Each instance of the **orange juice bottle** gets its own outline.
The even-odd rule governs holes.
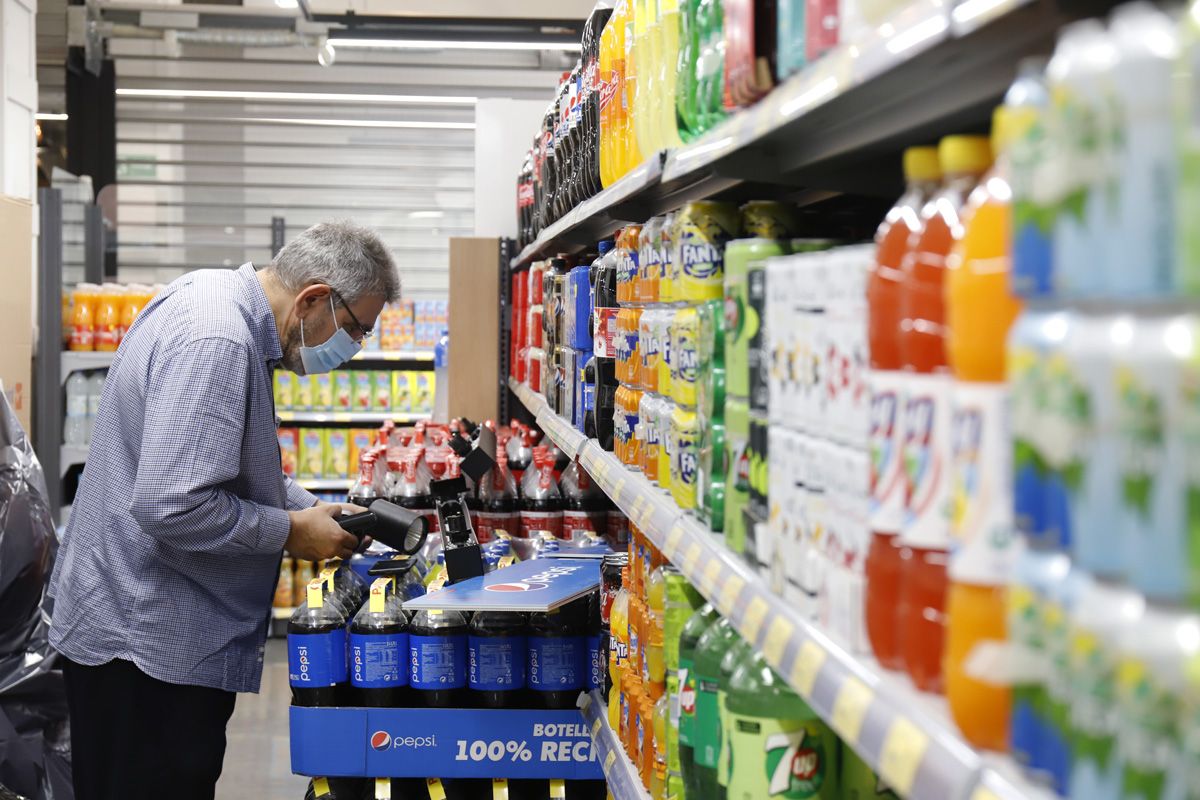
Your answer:
[[[94,284],[82,283],[76,286],[73,292],[73,301],[69,349],[73,351],[91,351],[95,349],[94,343],[96,302],[100,287]]]
[[[132,284],[126,288],[121,307],[120,330],[120,339],[124,338],[139,313],[149,300],[149,288],[139,284]]]
[[[615,47],[617,20],[611,15],[601,33],[599,55],[599,158],[601,185],[608,188],[615,180],[615,108],[619,86],[616,73],[617,63]]]
[[[617,152],[618,156],[615,177],[619,179],[642,162],[642,157],[635,131],[633,117],[640,65],[635,62],[633,47],[635,40],[635,17],[633,0],[618,0],[611,20],[620,19],[624,24],[617,29],[616,51],[622,58],[618,70],[621,74],[620,89],[615,102],[619,103],[616,109]]]
[[[122,287],[118,284],[104,283],[96,300],[94,319],[94,350],[111,352],[116,350],[120,342],[121,307],[124,299]]]
[[[952,437],[951,382],[946,355],[944,284],[947,258],[962,233],[960,215],[967,197],[992,162],[988,139],[977,136],[947,136],[939,143],[939,159],[945,179],[942,189],[925,205],[921,215],[922,228],[902,265],[900,353],[905,374],[903,383],[905,391],[903,462],[905,466],[906,515],[901,530],[899,635],[905,667],[914,684],[923,691],[942,691],[943,683],[942,661],[950,529],[945,513],[950,497],[949,465]]]
[[[980,681],[967,675],[964,666],[979,643],[1006,641],[1006,587],[1012,573],[1013,535],[1010,438],[1005,426],[1005,342],[1021,305],[1009,292],[1011,226],[1011,193],[1003,149],[1031,123],[1027,110],[999,107],[993,118],[992,145],[998,159],[995,168],[968,197],[962,239],[948,260],[945,290],[947,331],[946,350],[955,381],[951,396],[954,413],[953,456],[950,464],[952,553],[949,568],[950,587],[947,598],[947,623],[944,664],[946,693],[951,712],[966,739],[976,746],[1003,751],[1008,745],[1011,695],[1008,687]]]

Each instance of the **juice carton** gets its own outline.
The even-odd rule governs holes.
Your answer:
[[[299,449],[299,430],[295,428],[288,428],[280,427],[277,432],[281,458],[282,468],[284,474],[295,477],[297,472]]]
[[[392,377],[390,372],[380,370],[371,373],[373,378],[373,399],[372,408],[376,411],[389,411],[392,406]]]
[[[274,393],[274,401],[276,410],[289,410],[293,408],[295,388],[298,377],[294,373],[284,370],[279,370],[274,373],[273,389]]]
[[[370,429],[350,429],[348,433],[349,435],[348,463],[350,467],[355,468],[359,465],[361,453],[365,450],[370,448],[374,439],[375,430]]]
[[[331,373],[323,373],[311,377],[314,383],[312,411],[328,411],[333,410],[333,400],[334,392],[333,377]]]
[[[412,372],[410,380],[413,387],[413,413],[422,414],[432,414],[435,383],[435,374],[430,371]]]
[[[348,371],[333,371],[333,410],[340,411],[350,411],[353,407],[353,374]]]
[[[327,430],[324,454],[324,477],[332,479],[343,479],[349,476],[349,446],[350,432],[345,429],[332,428]]]
[[[300,439],[299,448],[299,477],[303,479],[318,479],[323,477],[325,454],[326,430],[321,428],[302,428],[299,432]]]
[[[297,376],[294,380],[294,390],[292,406],[294,410],[306,411],[314,409],[314,377],[310,376]]]
[[[392,379],[392,407],[394,411],[401,413],[409,413],[413,411],[413,402],[412,373],[398,370],[391,373]]]
[[[351,372],[352,386],[352,406],[355,411],[363,412],[371,410],[374,402],[374,384],[372,371],[360,371]]]

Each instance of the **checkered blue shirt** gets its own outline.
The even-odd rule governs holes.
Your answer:
[[[174,281],[143,310],[121,344],[108,374],[93,432],[91,446],[49,588],[55,602],[50,640],[58,650],[77,663],[99,665],[116,658],[132,661],[146,674],[164,681],[242,692],[258,690],[270,607],[289,524],[286,511],[312,506],[317,499],[282,474],[273,402],[272,369],[281,358],[281,344],[271,309],[250,263],[237,270],[200,270]]]

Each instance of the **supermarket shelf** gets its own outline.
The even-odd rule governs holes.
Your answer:
[[[637,770],[626,754],[617,734],[609,724],[607,717],[607,705],[599,691],[595,690],[580,696],[579,706],[592,737],[597,757],[601,763],[609,791],[615,800],[651,800],[642,784]]]
[[[333,422],[342,423],[381,423],[391,420],[401,423],[414,422],[428,419],[430,415],[426,414],[391,412],[344,412],[322,411],[292,411],[282,410],[277,412],[277,417],[282,422],[298,422],[321,423]]]
[[[551,412],[542,396],[510,380],[510,387],[543,425],[543,429],[566,453],[573,453],[610,497],[655,544],[737,628],[806,701],[901,795],[919,800],[1049,798],[1053,796],[1023,779],[1010,758],[978,752],[962,739],[951,720],[942,699],[917,692],[904,677],[883,669],[868,655],[852,653],[770,591],[762,579],[700,522],[679,509],[666,493],[601,449],[595,440],[581,439],[573,429]]]
[[[349,479],[297,479],[296,483],[303,488],[312,491],[346,491],[352,486],[353,481]]]
[[[1072,18],[1105,13],[1116,1],[1060,3],[1049,0],[915,0],[857,41],[844,43],[782,83],[755,105],[737,112],[709,132],[683,147],[654,154],[647,162],[546,229],[510,263],[514,269],[538,257],[560,252],[578,252],[627,223],[640,222],[695,200],[715,197],[738,201],[755,198],[788,199],[816,212],[821,204],[840,195],[891,200],[901,192],[900,153],[907,145],[932,143],[946,133],[986,131],[992,110],[1014,77],[1021,57],[1051,52],[1057,29]],[[863,217],[875,224],[884,211],[872,202],[858,204]],[[832,221],[845,222],[845,207],[830,207]],[[820,235],[831,235],[837,228],[817,224]]]
[[[61,352],[61,379],[64,384],[71,373],[79,371],[102,369],[110,367],[115,356],[116,352],[86,352],[65,351]]]
[[[379,361],[411,361],[432,362],[435,356],[433,350],[407,351],[377,351],[361,350],[351,360],[368,362]]]

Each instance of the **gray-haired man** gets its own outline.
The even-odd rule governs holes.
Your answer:
[[[225,730],[237,692],[258,691],[269,608],[283,550],[308,561],[350,556],[357,542],[333,521],[343,507],[324,504],[282,474],[273,407],[272,371],[277,365],[301,374],[330,370],[352,356],[375,322],[385,302],[397,299],[400,285],[392,258],[374,233],[345,223],[315,225],[286,246],[268,267],[194,271],[173,282],[144,309],[124,339],[110,368],[94,427],[91,447],[49,589],[55,601],[50,640],[65,658],[76,794],[79,799],[212,798],[224,756]]]

